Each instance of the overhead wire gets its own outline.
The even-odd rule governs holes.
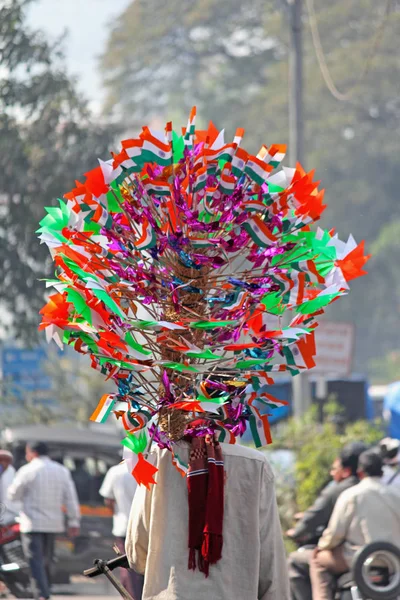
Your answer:
[[[363,68],[360,72],[359,76],[352,86],[345,92],[341,92],[336,85],[330,72],[322,45],[314,3],[314,0],[306,0],[306,4],[311,32],[313,44],[317,59],[318,65],[325,83],[332,96],[338,100],[344,102],[351,100],[356,90],[368,74],[372,64],[381,44],[392,6],[393,0],[387,0],[386,2],[384,15],[381,22],[378,26],[374,37],[374,41],[369,52]]]

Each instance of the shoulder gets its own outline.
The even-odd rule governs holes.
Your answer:
[[[269,480],[274,480],[274,474],[271,466],[266,454],[258,450],[238,444],[228,444],[222,443],[221,446],[223,455],[227,457],[232,457],[234,461],[241,462],[246,462],[250,461],[254,464],[257,464],[259,468]]]
[[[110,467],[105,476],[102,484],[109,485],[114,485],[116,481],[123,478],[126,473],[129,473],[127,467],[122,463],[117,465]]]
[[[111,467],[110,468],[107,472],[105,478],[109,481],[114,481],[117,479],[123,478],[126,474],[129,474],[128,468],[127,468],[126,464],[122,463],[117,464],[119,465],[115,465]]]
[[[338,498],[337,502],[342,506],[350,502],[355,498],[363,495],[366,490],[360,483],[358,483],[350,487],[341,492]]]
[[[338,483],[334,483],[332,487],[332,496],[336,499],[340,496],[346,491],[353,488],[358,484],[358,480],[355,478],[350,477],[345,479]]]
[[[45,461],[43,464],[43,468],[46,469],[50,470],[55,473],[62,477],[70,477],[71,474],[68,468],[61,464],[57,462],[50,459],[50,460]]]
[[[240,444],[231,444],[221,443],[223,455],[235,457],[241,459],[255,460],[260,462],[269,464],[265,454],[259,451]]]
[[[20,477],[26,475],[35,471],[36,469],[35,465],[32,463],[28,463],[20,467],[16,473],[16,476]]]

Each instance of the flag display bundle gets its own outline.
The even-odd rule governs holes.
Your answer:
[[[249,427],[257,447],[270,442],[268,414],[281,403],[268,392],[275,372],[287,371],[291,376],[313,367],[315,353],[314,332],[324,308],[348,291],[348,282],[364,273],[365,257],[363,243],[357,245],[352,237],[343,243],[334,232],[314,227],[324,209],[322,194],[312,172],[307,174],[299,164],[294,168],[281,166],[285,153],[284,145],[263,146],[256,156],[242,149],[243,130],[238,128],[233,143],[225,143],[224,135],[211,124],[206,131],[195,130],[195,108],[180,136],[169,122],[162,133],[145,126],[137,138],[124,141],[120,151],[94,169],[54,206],[49,208],[38,229],[41,241],[49,246],[57,276],[46,284],[54,289],[43,308],[40,328],[61,347],[66,344],[91,358],[92,366],[115,383],[115,392],[101,399],[91,418],[103,423],[113,412],[127,430],[123,444],[133,452],[132,471],[138,481],[147,485],[153,482],[154,468],[146,459],[146,450],[151,442],[173,449],[173,440],[188,433],[195,435],[218,434],[221,440],[232,442]],[[184,476],[188,466],[172,452],[173,463]]]

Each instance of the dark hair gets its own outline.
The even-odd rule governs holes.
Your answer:
[[[44,442],[38,441],[34,441],[36,442],[27,442],[27,445],[31,451],[35,452],[40,456],[44,456],[48,455],[48,447],[46,443]]]
[[[375,477],[381,477],[383,473],[382,467],[383,463],[381,456],[377,452],[373,450],[369,450],[362,453],[359,458],[359,470],[364,472],[366,476]]]
[[[340,453],[339,457],[341,464],[343,468],[349,468],[354,476],[357,474],[359,458],[362,453],[366,451],[367,447],[363,442],[353,442],[346,444]]]

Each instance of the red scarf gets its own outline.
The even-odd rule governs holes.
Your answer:
[[[218,441],[208,434],[206,437],[193,438],[191,445],[189,468],[187,477],[189,509],[189,569],[196,570],[196,562],[199,569],[207,578],[209,571],[209,565],[217,562],[222,557],[223,535],[224,479],[224,469],[221,449]]]

